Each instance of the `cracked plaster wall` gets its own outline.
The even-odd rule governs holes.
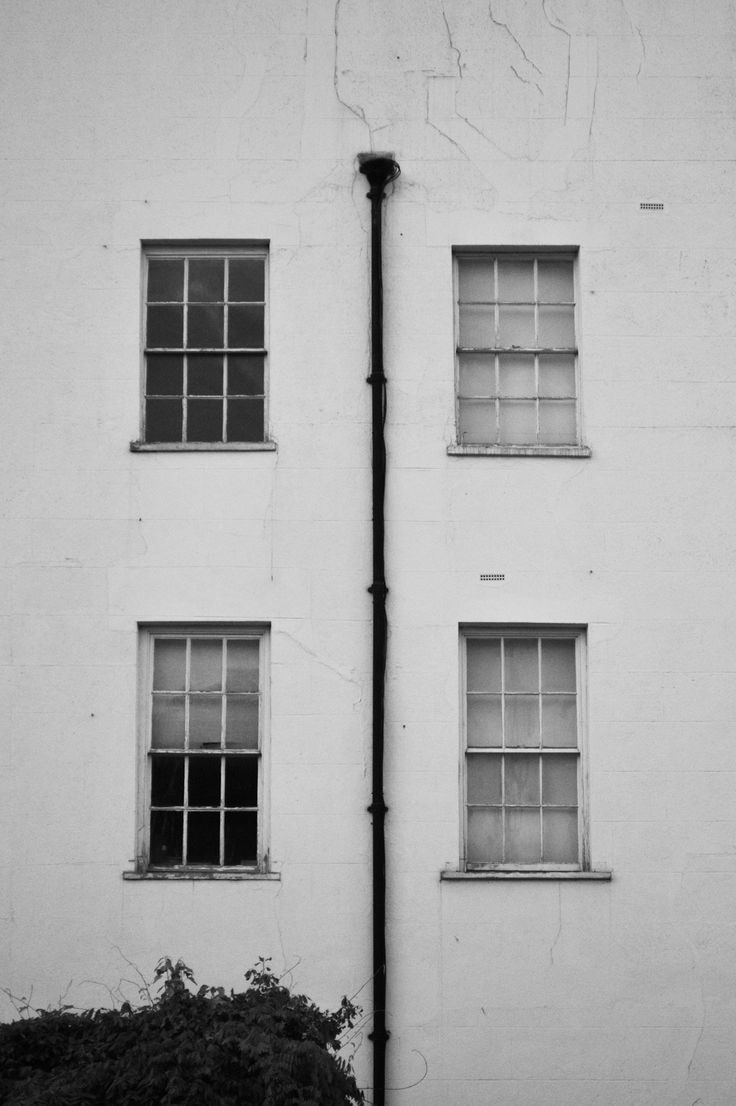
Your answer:
[[[2,463],[5,517],[0,662],[6,731],[0,744],[0,983],[49,1002],[72,982],[72,1001],[91,1004],[130,972],[126,957],[147,972],[162,952],[185,956],[205,979],[233,983],[258,954],[269,954],[320,1001],[359,989],[368,980],[369,500],[367,201],[353,158],[363,149],[393,150],[404,171],[386,207],[386,358],[390,376],[388,526],[391,645],[388,684],[390,1102],[520,1106],[732,1106],[736,1092],[732,1040],[736,1021],[733,685],[736,651],[730,567],[736,536],[726,497],[733,469],[734,4],[725,0],[524,0],[353,0],[68,2],[58,6],[27,0],[2,9],[4,343]],[[280,884],[122,884],[135,839],[136,620],[258,619],[272,622],[271,852]],[[457,623],[523,621],[588,623],[590,821],[594,862],[615,869],[611,885],[440,885],[437,873],[458,858]],[[272,454],[130,454],[138,418],[140,239],[270,239]],[[579,245],[582,408],[590,460],[453,458],[444,449],[453,439],[451,247],[457,244]],[[505,586],[481,588],[478,574],[504,571]],[[640,202],[664,202],[664,212],[641,212]],[[357,1056],[367,1080],[368,1043]]]

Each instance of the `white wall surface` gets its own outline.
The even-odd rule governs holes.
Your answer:
[[[10,1],[2,8],[2,439],[5,576],[0,598],[3,728],[0,757],[0,985],[39,1002],[100,1003],[134,964],[149,976],[159,955],[183,956],[203,981],[233,985],[261,954],[320,1002],[335,1003],[370,977],[370,441],[368,257],[369,205],[355,159],[360,150],[391,150],[403,169],[385,209],[386,366],[389,377],[387,532],[390,637],[387,740],[389,922],[389,1102],[411,1106],[732,1106],[736,1098],[736,751],[733,718],[736,629],[733,588],[734,298],[734,4],[728,0],[404,0],[250,0]],[[135,854],[137,622],[217,620],[271,622],[271,857],[280,882],[123,882]],[[459,859],[459,623],[580,623],[588,625],[588,769],[593,866],[614,870],[611,883],[439,881]],[[141,239],[269,239],[272,453],[132,453],[139,413]],[[448,456],[454,436],[452,246],[578,246],[583,417],[589,459]],[[369,1081],[370,1044],[357,1052],[362,1080]],[[480,572],[505,573],[504,585],[480,584]]]

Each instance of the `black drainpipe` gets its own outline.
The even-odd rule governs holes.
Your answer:
[[[383,787],[385,679],[387,645],[386,586],[384,548],[384,503],[386,468],[384,425],[386,413],[386,380],[383,361],[382,226],[381,208],[386,185],[399,176],[400,168],[389,154],[359,154],[360,172],[366,176],[370,185],[368,196],[371,202],[371,374],[367,379],[372,389],[372,583],[368,590],[373,596],[372,729],[372,802],[368,809],[372,816],[373,905],[372,910],[373,957],[373,1028],[369,1036],[373,1043],[373,1106],[385,1106],[386,1030],[386,890],[384,825],[386,810]]]

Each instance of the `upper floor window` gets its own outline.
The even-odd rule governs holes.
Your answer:
[[[570,252],[457,252],[455,256],[457,441],[460,447],[487,447],[487,452],[564,452],[567,447],[581,447],[575,309],[574,253]]]
[[[144,369],[142,443],[212,448],[264,442],[266,435],[266,248],[262,246],[191,247],[174,244],[145,247],[144,256]]]

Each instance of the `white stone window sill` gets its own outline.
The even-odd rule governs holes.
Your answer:
[[[123,871],[122,876],[124,880],[135,881],[165,881],[180,880],[213,881],[280,881],[281,875],[277,872],[264,872],[232,869],[168,870],[161,869],[142,872],[130,871]]]
[[[612,877],[612,870],[596,870],[590,871],[570,870],[471,870],[467,871],[453,870],[442,870],[439,878],[444,881],[532,880],[545,880],[610,881]]]
[[[587,458],[591,456],[591,448],[585,445],[549,446],[540,445],[536,446],[493,445],[475,444],[452,444],[447,447],[447,455],[456,456],[558,457]]]
[[[264,451],[276,451],[277,445],[275,441],[268,440],[261,442],[229,443],[219,442],[215,443],[199,442],[195,443],[183,442],[150,443],[138,441],[130,441],[130,450],[134,452],[211,452],[215,451],[230,452],[245,451],[249,452]]]

